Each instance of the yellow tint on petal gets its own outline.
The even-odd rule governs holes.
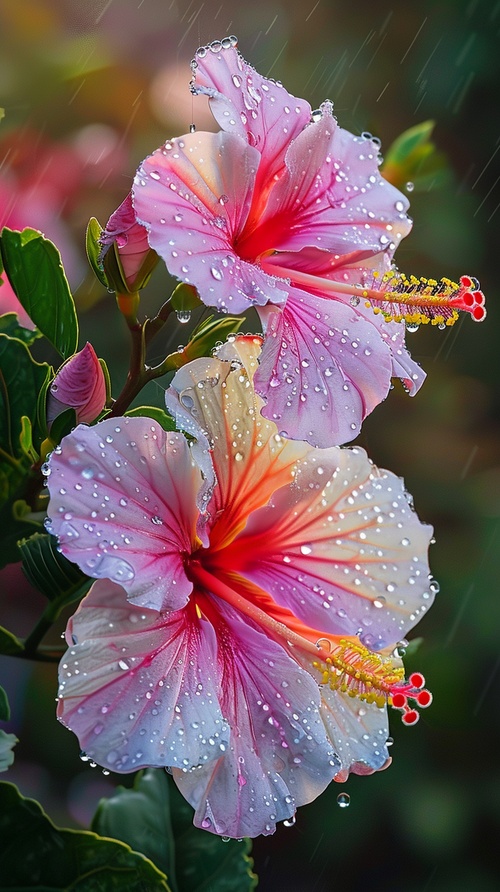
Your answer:
[[[212,518],[216,518],[210,534],[211,552],[227,546],[244,527],[251,512],[267,504],[271,495],[279,488],[293,482],[295,463],[310,451],[310,445],[297,441],[289,441],[281,437],[275,424],[263,418],[260,412],[263,402],[253,389],[252,379],[257,366],[262,341],[260,337],[243,336],[229,340],[219,352],[217,358],[205,358],[194,361],[179,371],[172,382],[172,387],[178,392],[181,405],[188,410],[198,426],[208,437],[217,481],[208,510]]]

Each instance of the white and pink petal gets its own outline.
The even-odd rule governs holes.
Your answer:
[[[350,441],[358,435],[363,420],[386,396],[389,390],[392,366],[390,352],[376,328],[353,309],[338,301],[322,299],[293,287],[284,310],[266,315],[267,331],[258,371],[255,376],[255,388],[267,403],[262,411],[265,417],[275,422],[283,436],[304,440],[315,446],[325,447]]]
[[[154,609],[177,609],[186,603],[192,588],[184,570],[183,556],[191,553],[197,542],[196,526],[198,518],[197,497],[202,481],[200,471],[193,465],[187,441],[181,434],[165,431],[149,418],[132,417],[106,420],[93,427],[78,426],[53,452],[47,469],[50,497],[48,530],[58,537],[62,552],[90,576],[109,579],[124,586],[131,602]]]
[[[194,75],[192,93],[208,95],[212,113],[220,127],[225,131],[237,134],[250,145],[257,148],[262,158],[259,180],[264,188],[283,170],[286,149],[289,144],[302,130],[310,120],[311,108],[305,100],[295,98],[279,83],[264,77],[245,61],[236,49],[235,38],[229,38],[224,41],[217,41],[198,50],[192,64]]]
[[[175,416],[177,425],[197,438],[191,452],[206,475],[209,494],[211,482],[205,467],[211,457],[216,480],[208,507],[211,551],[219,549],[234,537],[244,526],[251,511],[266,504],[274,491],[292,480],[292,470],[298,458],[306,454],[308,447],[305,443],[285,440],[278,435],[275,424],[263,418],[260,411],[262,402],[255,393],[252,383],[262,342],[262,338],[243,336],[229,341],[219,352],[220,358],[201,358],[186,365],[177,372],[166,394],[167,409]]]
[[[133,190],[134,209],[138,220],[146,227],[150,244],[164,260],[170,272],[181,280],[195,285],[204,303],[226,311],[240,313],[252,306],[285,301],[287,290],[278,285],[275,278],[239,257],[233,246],[245,224],[251,204],[259,158],[258,152],[234,134],[192,133],[168,142],[145,160],[136,175]]]
[[[220,612],[216,628],[219,650],[219,664],[222,677],[222,712],[231,727],[230,749],[217,761],[191,772],[174,770],[174,777],[180,790],[196,810],[194,822],[199,827],[228,837],[267,835],[274,832],[277,822],[292,819],[297,807],[313,800],[322,792],[341,767],[327,736],[319,710],[320,699],[317,683],[281,647],[247,622],[241,621],[235,611],[226,605]]]
[[[210,624],[199,617],[194,609],[165,614],[130,605],[122,587],[106,579],[95,583],[69,623],[67,633],[69,649],[61,662],[58,713],[59,720],[77,735],[82,749],[88,757],[107,769],[119,772],[129,772],[146,766],[155,767],[173,766],[192,768],[217,758],[229,745],[229,729],[222,717],[218,699],[218,679],[214,632]]]
[[[260,509],[250,516],[246,528],[229,548],[225,557],[234,569],[269,593],[278,604],[290,609],[307,627],[336,635],[358,636],[367,648],[378,651],[400,640],[419,620],[432,603],[433,593],[429,584],[428,547],[433,528],[420,522],[410,505],[402,480],[391,473],[374,467],[362,449],[311,450],[306,458],[298,462],[293,484],[282,488],[273,495],[268,506]]]

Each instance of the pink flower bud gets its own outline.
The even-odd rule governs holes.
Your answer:
[[[55,417],[67,408],[75,408],[78,423],[89,423],[95,420],[104,407],[106,400],[106,384],[105,377],[97,356],[91,344],[87,343],[84,348],[69,359],[59,370],[51,386],[47,402],[47,419],[50,425]]]
[[[111,216],[101,237],[100,242],[102,247],[101,258],[110,284],[118,293],[129,292],[136,292],[145,286],[158,259],[156,252],[151,249],[148,241],[146,228],[137,221],[132,203],[132,197],[130,192],[123,202]]]

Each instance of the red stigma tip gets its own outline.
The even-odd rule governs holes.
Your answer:
[[[431,705],[433,698],[431,692],[426,689],[422,689],[418,694],[416,698],[417,704],[422,708],[426,708]]]
[[[397,709],[403,709],[407,704],[407,699],[406,695],[402,693],[397,692],[392,695],[392,706]]]
[[[409,682],[413,687],[418,689],[423,687],[425,684],[425,679],[422,674],[418,672],[413,672],[409,677]]]
[[[420,717],[418,711],[410,709],[402,715],[402,722],[407,725],[413,725],[417,723]]]

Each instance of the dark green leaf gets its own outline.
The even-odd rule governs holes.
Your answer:
[[[101,250],[101,246],[98,242],[102,232],[102,228],[98,221],[95,217],[91,217],[88,224],[86,232],[86,252],[89,263],[94,273],[101,284],[107,289],[110,287],[102,265],[99,261],[99,257]]]
[[[125,892],[168,892],[169,888],[164,875],[149,861],[120,842],[102,838],[91,832],[60,829],[54,826],[36,801],[23,798],[13,784],[0,783],[0,887],[7,892],[58,892]]]
[[[12,312],[0,316],[0,332],[17,339],[28,345],[34,342],[36,339],[41,337],[41,333],[37,329],[33,330],[25,328],[19,324],[19,322],[17,314]]]
[[[57,540],[49,534],[36,533],[28,539],[21,540],[18,545],[24,571],[29,581],[45,595],[54,605],[54,620],[63,607],[82,597],[90,586],[91,580],[63,555],[57,551]]]
[[[118,788],[114,796],[107,800],[102,800],[92,824],[92,829],[120,838],[133,847],[138,847],[167,874],[173,892],[249,892],[256,887],[257,877],[253,874],[249,840],[224,842],[218,837],[193,826],[193,810],[178,791],[172,779],[162,770],[149,769],[137,775],[134,789]]]
[[[0,653],[5,654],[9,654],[11,655],[20,653],[24,650],[22,642],[15,635],[4,628],[0,626]]]
[[[10,282],[20,302],[40,331],[53,345],[65,360],[76,352],[78,341],[78,324],[75,306],[62,265],[60,255],[55,246],[39,232],[28,228],[21,232],[13,231],[5,227],[2,231],[1,240],[2,259]]]
[[[151,418],[159,423],[165,431],[174,431],[176,428],[174,419],[163,409],[152,406],[142,406],[127,410],[124,415],[133,417],[144,416]]]
[[[117,787],[114,795],[107,799],[101,799],[91,825],[92,830],[102,836],[120,839],[136,850],[141,852],[166,874],[174,892],[178,892],[174,879],[174,871],[175,853],[169,806],[169,784],[166,772],[160,770],[141,772],[137,775],[133,789],[127,789],[122,786]]]
[[[71,432],[77,426],[77,420],[75,408],[69,407],[56,416],[50,427],[50,438],[54,444],[58,444],[62,438]]]
[[[7,454],[26,463],[20,440],[22,429],[21,419],[24,415],[34,424],[37,417],[38,396],[50,373],[50,367],[45,363],[40,364],[34,361],[27,347],[18,340],[10,338],[4,334],[0,334],[0,447]],[[37,450],[40,445],[41,434],[35,431],[33,444]]]
[[[8,701],[7,695],[4,689],[0,686],[0,721],[8,721],[10,717],[10,707]]]

